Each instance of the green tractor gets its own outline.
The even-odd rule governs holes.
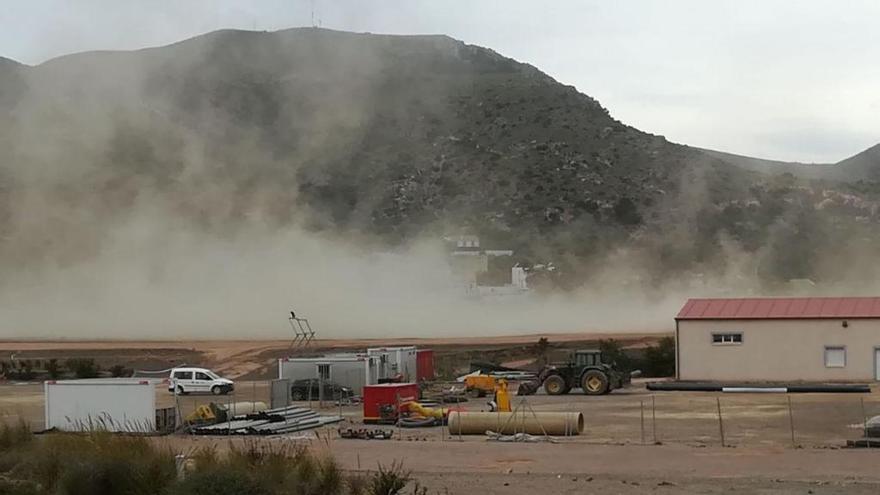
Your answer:
[[[631,382],[631,378],[634,374],[618,371],[613,364],[602,363],[602,353],[597,350],[578,350],[573,353],[568,362],[545,366],[540,372],[536,381],[523,383],[518,391],[518,395],[533,395],[542,385],[548,395],[559,395],[566,394],[574,388],[581,388],[586,395],[602,395],[623,387]]]

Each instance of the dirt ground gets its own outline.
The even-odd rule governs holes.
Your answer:
[[[289,340],[235,341],[226,340],[220,341],[0,341],[0,359],[8,359],[14,355],[19,359],[67,359],[73,357],[92,357],[106,368],[113,364],[123,364],[134,369],[158,370],[184,364],[207,367],[230,378],[263,379],[274,375],[278,358],[301,354],[361,350],[372,347],[414,345],[434,349],[438,358],[447,353],[466,353],[483,350],[512,349],[533,344],[542,336],[557,346],[574,346],[587,342],[593,343],[601,339],[617,339],[632,347],[642,347],[655,341],[664,334],[549,333],[528,335],[458,338],[360,339],[334,340],[317,339],[307,350],[291,348]]]
[[[638,384],[602,397],[588,397],[578,394],[562,397],[532,396],[526,404],[537,410],[570,410],[583,412],[587,426],[582,436],[558,439],[556,443],[496,443],[479,436],[456,437],[441,427],[396,431],[395,439],[384,441],[341,440],[332,428],[300,437],[261,438],[255,441],[269,444],[306,442],[315,449],[331,451],[345,469],[367,471],[399,460],[431,494],[516,494],[601,492],[606,493],[877,493],[880,488],[880,451],[843,449],[846,440],[860,437],[863,398],[867,415],[880,414],[880,395],[808,394],[791,396],[796,442],[792,445],[787,395],[775,394],[742,395],[687,393],[651,393]],[[43,424],[42,386],[38,384],[14,385],[0,385],[0,417],[7,421],[26,419],[38,430]],[[255,440],[220,437],[171,437],[155,440],[183,453],[206,445],[224,449],[232,442],[242,443]],[[235,395],[224,399],[230,401],[268,400],[267,382],[239,382]],[[362,427],[360,406],[336,407],[328,404],[322,411],[327,414],[342,413],[347,419],[343,426]],[[194,395],[178,398],[184,414],[215,397]],[[175,397],[157,385],[157,405],[173,406]],[[725,447],[721,446],[716,400],[721,400]],[[486,408],[479,401],[464,404],[470,411]],[[642,405],[646,418],[642,428]]]
[[[880,394],[777,394],[651,393],[644,388],[644,379],[627,388],[602,397],[587,397],[576,392],[566,396],[531,395],[522,406],[539,411],[578,411],[584,414],[586,427],[582,436],[557,439],[556,443],[491,443],[481,436],[456,437],[441,427],[396,431],[394,439],[387,441],[340,440],[332,428],[298,437],[261,438],[256,441],[268,444],[305,442],[314,448],[331,452],[345,469],[365,471],[400,460],[429,494],[567,494],[596,492],[609,493],[782,493],[787,494],[880,493],[880,450],[853,450],[841,448],[847,440],[860,437],[865,416],[880,415]],[[27,420],[35,430],[43,427],[42,384],[0,384],[0,421]],[[244,360],[250,352],[261,352],[287,343],[251,343],[179,348]],[[183,453],[206,445],[225,449],[232,443],[256,440],[171,436],[155,440]],[[268,384],[266,380],[238,381],[235,394],[221,401],[268,401]],[[326,406],[322,412],[346,416],[343,426],[362,427],[360,406]],[[184,415],[215,397],[193,395],[177,399]],[[175,397],[157,384],[157,406],[174,406]],[[468,410],[487,409],[483,400],[473,400],[463,405]],[[169,348],[170,343],[143,344],[145,352]],[[23,343],[18,350],[47,351],[50,347]]]

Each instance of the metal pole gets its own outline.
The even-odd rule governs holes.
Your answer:
[[[790,395],[788,395],[787,398],[789,417],[790,428],[791,440],[793,448],[796,448],[795,429],[793,419],[792,401]]]
[[[640,399],[640,416],[641,438],[641,442],[644,446],[645,442],[645,420],[644,401]]]
[[[401,420],[400,413],[400,394],[396,392],[396,406],[395,415],[397,419],[396,422],[398,436],[398,441],[402,440],[401,439],[401,423],[400,418]]]
[[[654,444],[658,443],[656,424],[656,414],[655,395],[652,394],[651,398],[652,412],[652,433]]]
[[[229,394],[227,394],[227,420],[228,424],[227,429],[227,435],[231,435],[231,420],[233,415],[232,406],[231,408],[232,402],[231,403],[232,396]]]
[[[183,423],[183,417],[180,408],[179,398],[178,391],[178,387],[176,379],[172,379],[174,394],[175,405],[176,413],[176,421],[175,428],[182,427]]]
[[[256,391],[256,380],[255,380],[253,381],[252,382],[252,394],[253,398],[252,405],[252,412],[255,413],[256,411],[257,394]]]
[[[865,407],[864,398],[860,398],[862,414],[863,418],[864,432],[864,437],[868,439],[868,420]]]
[[[721,439],[721,443],[722,447],[726,447],[724,433],[723,422],[720,403],[720,397],[716,397],[719,426],[720,435]]]

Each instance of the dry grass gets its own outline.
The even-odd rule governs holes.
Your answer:
[[[0,495],[235,495],[401,495],[411,479],[398,463],[368,475],[346,475],[332,457],[313,453],[305,448],[262,444],[254,442],[221,453],[212,447],[199,449],[190,454],[182,477],[178,476],[174,452],[167,448],[158,446],[144,437],[116,435],[105,431],[96,431],[85,434],[51,434],[34,437],[25,423],[12,426],[0,425]],[[415,493],[424,493],[417,487]]]

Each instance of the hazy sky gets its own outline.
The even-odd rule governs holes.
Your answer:
[[[557,79],[598,99],[619,120],[677,142],[766,158],[820,162],[839,160],[880,142],[880,1],[754,0],[641,0],[555,1],[399,0],[352,1],[338,0],[264,0],[257,2],[225,0],[182,1],[178,0],[5,0],[0,11],[0,54],[31,65],[70,52],[100,49],[131,49],[166,44],[219,28],[274,30],[312,24],[312,7],[322,27],[362,32],[446,34],[534,65]]]

